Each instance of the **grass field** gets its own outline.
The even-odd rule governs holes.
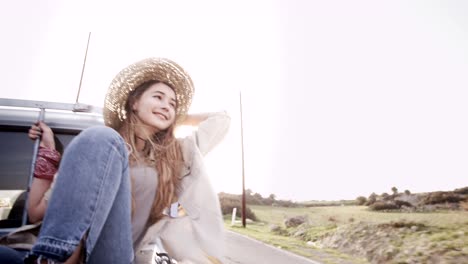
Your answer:
[[[431,226],[444,227],[450,227],[456,225],[468,223],[468,212],[453,211],[449,211],[429,213],[402,213],[376,212],[367,210],[367,206],[343,206],[321,207],[299,208],[282,208],[266,206],[250,206],[260,220],[269,223],[282,224],[285,217],[300,215],[307,215],[313,225],[325,225],[330,224],[332,218],[338,224],[349,223],[351,218],[355,221],[366,221],[376,223],[386,223],[392,221],[399,221],[403,220],[415,222],[424,222]]]
[[[387,229],[379,229],[375,232],[381,233],[387,240],[386,244],[392,245],[388,258],[395,258],[395,262],[388,263],[412,263],[404,260],[406,258],[418,259],[422,261],[429,259],[427,254],[434,254],[449,259],[446,263],[454,263],[468,256],[468,211],[446,211],[427,213],[374,212],[369,210],[364,206],[339,206],[325,207],[291,208],[264,206],[250,206],[259,220],[255,222],[247,224],[247,228],[242,228],[239,223],[231,227],[230,217],[226,217],[225,223],[227,228],[267,243],[325,263],[365,263],[369,256],[350,254],[351,250],[344,254],[342,248],[334,249],[307,244],[308,241],[319,241],[324,237],[339,230],[347,228],[354,228],[359,223],[366,223],[376,226],[381,226],[392,223],[410,223],[407,228],[400,228],[397,233]],[[299,215],[306,215],[308,220],[307,229],[301,237],[292,236],[299,229],[285,228],[283,223],[286,218]],[[285,232],[280,235],[270,231],[270,224],[281,226]],[[409,230],[414,225],[423,226],[422,230]],[[344,238],[353,236],[352,230],[344,234]],[[364,239],[378,239],[377,234]],[[376,245],[384,242],[375,240]],[[416,251],[413,258],[411,251]],[[388,243],[389,237],[394,239]],[[454,262],[450,261],[452,257]]]

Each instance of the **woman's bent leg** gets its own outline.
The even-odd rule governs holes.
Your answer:
[[[131,199],[130,182],[128,168],[128,155],[125,143],[118,133],[111,129],[103,126],[89,128],[80,133],[68,146],[63,156],[54,188],[38,239],[32,250],[32,254],[61,262],[65,261],[74,251],[85,236],[85,243],[87,263],[131,263],[133,256],[133,248],[131,236]]]

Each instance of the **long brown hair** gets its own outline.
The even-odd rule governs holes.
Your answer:
[[[127,117],[124,121],[120,130],[120,133],[124,139],[130,146],[133,151],[130,155],[130,164],[134,164],[137,162],[143,162],[151,166],[154,166],[158,174],[158,182],[156,194],[150,214],[149,223],[153,223],[160,219],[163,215],[163,210],[168,207],[177,199],[177,193],[180,183],[180,175],[183,162],[183,158],[180,145],[174,135],[175,122],[167,129],[156,133],[144,139],[146,144],[138,157],[135,152],[137,150],[136,145],[137,136],[135,132],[141,124],[137,116],[132,107],[140,98],[144,92],[159,81],[150,81],[141,85],[129,94],[126,104]],[[135,205],[132,193],[132,214]]]

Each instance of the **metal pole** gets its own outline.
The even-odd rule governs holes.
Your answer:
[[[28,209],[27,211],[29,194],[32,183],[35,168],[37,159],[37,156],[41,139],[39,136],[35,141],[33,150],[33,154],[28,182],[25,198],[25,203],[23,211],[22,226],[27,224],[28,216]],[[44,120],[45,110],[46,109],[42,108],[41,107],[39,116],[38,121],[39,122]]]
[[[79,99],[80,93],[82,82],[83,77],[85,68],[86,61],[89,45],[90,40],[91,32],[89,32],[87,45],[85,53],[84,61],[81,74],[79,86],[77,95],[76,99],[76,103],[78,103]]]
[[[245,186],[245,179],[244,160],[244,150],[243,131],[243,124],[242,105],[242,97],[241,92],[239,92],[240,104],[240,109],[241,129],[241,137],[242,167],[242,214],[241,212],[242,218],[242,225],[245,229],[246,225],[246,205]]]

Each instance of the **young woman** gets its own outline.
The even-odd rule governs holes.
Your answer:
[[[61,161],[50,198],[37,200],[39,205],[47,206],[40,234],[25,263],[75,263],[79,256],[87,263],[154,263],[154,253],[166,253],[181,263],[220,263],[223,255],[223,232],[222,217],[217,196],[210,184],[203,163],[203,156],[222,140],[228,129],[230,118],[224,113],[187,115],[193,92],[193,84],[189,76],[179,65],[167,59],[151,58],[136,63],[122,70],[113,80],[106,96],[104,110],[105,127],[92,127],[81,132],[68,146]],[[198,125],[198,130],[186,138],[175,139],[174,130],[177,124]]]

